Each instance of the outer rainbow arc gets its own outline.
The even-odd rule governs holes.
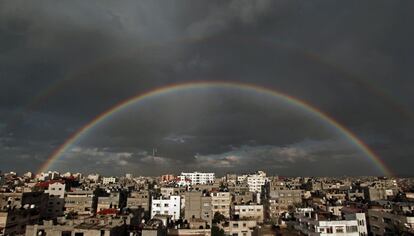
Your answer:
[[[299,99],[275,90],[250,84],[237,82],[209,81],[202,81],[198,82],[190,82],[170,85],[145,92],[121,102],[102,113],[74,133],[48,157],[47,161],[39,168],[38,173],[47,171],[53,164],[57,160],[75,143],[85,134],[99,124],[111,117],[111,115],[125,109],[130,105],[161,95],[189,89],[199,89],[208,87],[217,88],[229,88],[238,89],[246,91],[251,91],[272,96],[312,114],[316,117],[334,128],[362,151],[375,165],[384,175],[391,176],[393,175],[392,171],[390,170],[378,155],[366,144],[361,140],[350,130],[322,111],[306,102]]]

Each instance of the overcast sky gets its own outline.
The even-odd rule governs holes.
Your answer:
[[[275,1],[269,0],[247,1],[93,1],[11,1],[0,1],[0,171],[36,171],[52,152],[72,134],[95,117],[121,101],[149,90],[177,83],[214,80],[249,83],[277,90],[311,104],[334,118],[353,132],[377,153],[397,175],[411,175],[414,164],[414,52],[413,1]],[[250,172],[261,169],[271,174],[288,175],[377,175],[381,173],[362,151],[331,126],[305,111],[277,99],[235,89],[211,88],[200,90],[188,90],[159,97],[136,104],[100,124],[71,146],[53,166],[56,170],[89,173],[151,175],[184,171],[213,171],[219,174],[230,172]]]

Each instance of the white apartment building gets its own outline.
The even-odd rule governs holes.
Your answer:
[[[100,175],[98,174],[89,174],[87,177],[87,179],[96,183],[99,181],[100,177]]]
[[[237,181],[238,183],[242,183],[246,181],[248,176],[249,175],[238,175],[237,177]]]
[[[114,177],[104,177],[102,178],[102,182],[105,186],[107,184],[111,184],[112,182],[112,184],[116,183],[117,179]]]
[[[319,236],[325,235],[334,236],[367,236],[367,226],[366,222],[365,213],[357,213],[346,215],[345,219],[339,220],[319,219],[316,213],[312,218],[312,213],[303,211],[302,212],[295,214],[297,221],[295,225],[295,229],[306,235]]]
[[[249,187],[249,191],[252,192],[261,193],[262,189],[262,188],[268,180],[266,176],[266,173],[262,171],[258,171],[256,174],[248,175],[247,179],[247,183]]]
[[[180,209],[181,197],[179,196],[170,196],[169,198],[163,199],[164,198],[156,199],[152,198],[151,209],[151,218],[158,214],[171,216],[173,220],[178,220],[180,217],[180,213],[181,207]]]
[[[208,184],[213,183],[215,178],[215,174],[213,173],[194,172],[185,173],[183,172],[180,174],[185,178],[190,179],[192,185],[200,184]]]

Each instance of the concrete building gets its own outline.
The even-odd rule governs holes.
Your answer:
[[[127,199],[127,207],[130,208],[143,208],[144,210],[145,211],[149,213],[150,207],[150,200],[151,200],[149,191],[147,190],[142,190],[138,192],[132,192],[128,198]]]
[[[232,214],[234,219],[249,220],[254,220],[259,223],[263,223],[264,217],[264,212],[263,205],[234,205],[232,208]]]
[[[66,193],[64,200],[65,202],[64,209],[64,213],[67,214],[71,212],[75,213],[75,212],[79,215],[91,215],[96,213],[97,205],[97,197],[94,193],[94,191],[88,190],[84,190],[76,189]]]
[[[26,225],[31,224],[37,223],[40,218],[40,212],[38,208],[27,208],[29,209],[21,208],[13,208],[0,211],[0,235],[20,235],[24,234],[26,229]]]
[[[181,214],[180,210],[181,197],[179,196],[170,196],[169,198],[165,199],[161,197],[162,198],[156,199],[152,198],[151,205],[151,218],[158,214],[164,215],[163,214],[171,216],[172,220],[177,220],[180,218]]]
[[[210,236],[211,234],[211,230],[209,229],[168,229],[168,236]]]
[[[100,178],[100,175],[98,174],[89,174],[87,177],[88,180],[94,182],[94,183],[98,183]]]
[[[211,197],[207,194],[197,191],[193,191],[189,192],[185,193],[186,204],[185,211],[184,215],[186,219],[190,221],[192,219],[201,219],[208,223],[207,224],[211,226],[211,222],[213,217],[212,205],[212,201]]]
[[[48,203],[47,207],[46,218],[50,219],[54,219],[60,216],[63,216],[64,210],[65,198],[64,200],[65,193],[65,189],[66,185],[63,183],[58,182],[54,182],[54,183],[49,184],[48,188],[45,192],[49,194]]]
[[[399,214],[395,211],[391,209],[368,209],[368,218],[369,230],[371,234],[376,236],[389,235],[393,233],[401,234],[406,233],[407,235],[414,234],[414,213],[401,213]]]
[[[33,192],[22,192],[4,193],[0,193],[0,210],[2,210],[15,207],[16,208],[20,208],[25,206],[28,207],[34,207],[39,209],[40,211],[40,216],[42,217],[46,216],[47,207],[48,199],[48,194],[45,193],[41,191],[37,191]]]
[[[182,171],[181,176],[190,180],[192,185],[203,184],[210,184],[214,183],[215,175],[214,173],[193,172],[188,172],[188,173],[183,172]]]
[[[174,188],[170,187],[162,187],[160,190],[161,195],[165,198],[169,198],[170,196],[175,195],[177,194]]]
[[[313,212],[302,211],[295,214],[296,222],[295,229],[305,235],[329,235],[336,236],[334,235],[347,236],[367,236],[367,230],[365,220],[365,213],[357,213],[352,216],[348,216],[348,218],[340,219],[331,219],[325,218],[318,214]]]
[[[98,196],[97,203],[97,212],[107,209],[116,209],[120,210],[122,208],[126,206],[126,202],[127,198],[124,192],[112,192],[108,194],[110,195],[102,196]]]
[[[111,184],[115,184],[117,182],[117,178],[113,177],[103,177],[102,180],[102,184],[106,185]]]
[[[78,222],[77,221],[59,222],[59,224],[54,224],[53,221],[46,221],[42,224],[29,225],[27,226],[25,235],[28,236],[119,236],[126,235],[126,226],[123,221],[123,219],[105,219],[91,218],[86,221]]]
[[[230,210],[231,200],[231,196],[229,192],[213,192],[209,195],[211,195],[212,204],[213,216],[215,212],[218,212],[223,215],[227,218],[230,218]]]
[[[231,220],[230,222],[229,220],[229,225],[226,229],[225,227],[225,232],[227,235],[238,236],[252,236],[253,232],[257,225],[257,222],[253,220],[240,220],[234,221],[236,220]]]
[[[175,182],[178,186],[183,187],[191,186],[192,183],[190,179],[189,179],[184,176],[177,176],[177,179],[176,177]]]
[[[167,183],[175,180],[175,176],[171,174],[165,174],[167,175],[162,175],[161,178],[161,182]]]
[[[278,220],[282,214],[288,212],[289,208],[291,208],[298,204],[302,203],[302,196],[303,190],[278,189],[272,188],[271,188],[269,192],[269,197],[267,201],[267,214],[270,218],[274,220]]]
[[[266,177],[266,173],[262,171],[258,171],[256,174],[248,175],[247,179],[247,183],[249,187],[249,191],[251,192],[260,193],[262,192],[262,187],[264,186],[268,179]]]

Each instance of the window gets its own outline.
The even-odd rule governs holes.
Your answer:
[[[73,232],[69,231],[62,231],[61,236],[71,236],[71,233]]]
[[[358,232],[358,227],[356,226],[346,226],[346,231],[349,232]]]
[[[337,226],[336,229],[336,233],[343,233],[344,232],[344,228],[341,226]]]
[[[77,234],[76,232],[74,236],[84,236],[84,233],[82,232],[77,232]]]
[[[329,233],[333,233],[333,228],[332,227],[328,227],[327,229],[326,227],[326,232]]]

